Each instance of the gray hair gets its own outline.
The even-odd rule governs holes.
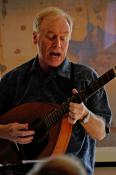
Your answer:
[[[70,15],[65,12],[59,8],[55,7],[48,7],[40,11],[36,17],[33,22],[33,32],[38,32],[40,28],[40,25],[44,18],[48,16],[57,16],[55,17],[60,16],[61,16],[65,17],[70,27],[70,30],[72,33],[72,29],[73,23]]]
[[[78,159],[74,157],[70,157],[65,155],[58,155],[60,156],[51,157],[46,159],[45,162],[41,163],[42,164],[38,163],[37,163],[27,175],[87,175],[87,173],[81,161]]]

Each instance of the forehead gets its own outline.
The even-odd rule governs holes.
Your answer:
[[[41,23],[40,27],[40,31],[41,30],[45,32],[49,31],[54,32],[55,32],[66,33],[64,32],[70,33],[71,31],[70,32],[70,27],[68,22],[66,18],[62,16],[54,16],[56,17],[52,16],[49,16],[45,17]]]

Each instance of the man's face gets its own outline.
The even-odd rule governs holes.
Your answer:
[[[35,34],[35,36],[37,47],[38,54],[40,65],[43,69],[47,70],[51,67],[56,67],[60,65],[64,60],[66,56],[68,47],[69,45],[69,41],[71,34],[70,27],[67,21],[64,17],[60,16],[55,17],[51,16],[52,17],[45,17],[40,26],[40,30],[39,32]]]

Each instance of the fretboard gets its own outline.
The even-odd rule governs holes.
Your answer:
[[[116,65],[115,67],[111,69],[105,73],[97,79],[89,84],[86,88],[80,90],[77,94],[73,96],[69,99],[68,100],[68,101],[64,103],[58,108],[57,108],[51,112],[44,118],[45,120],[45,122],[48,128],[52,126],[53,124],[62,119],[65,115],[65,114],[69,112],[69,103],[72,102],[80,103],[84,101],[86,99],[93,95],[105,85],[114,78],[116,77]]]

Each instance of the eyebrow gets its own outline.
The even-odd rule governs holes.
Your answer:
[[[71,32],[65,31],[67,32],[63,32],[62,34],[69,34]],[[49,31],[46,33],[55,33],[53,31]]]

